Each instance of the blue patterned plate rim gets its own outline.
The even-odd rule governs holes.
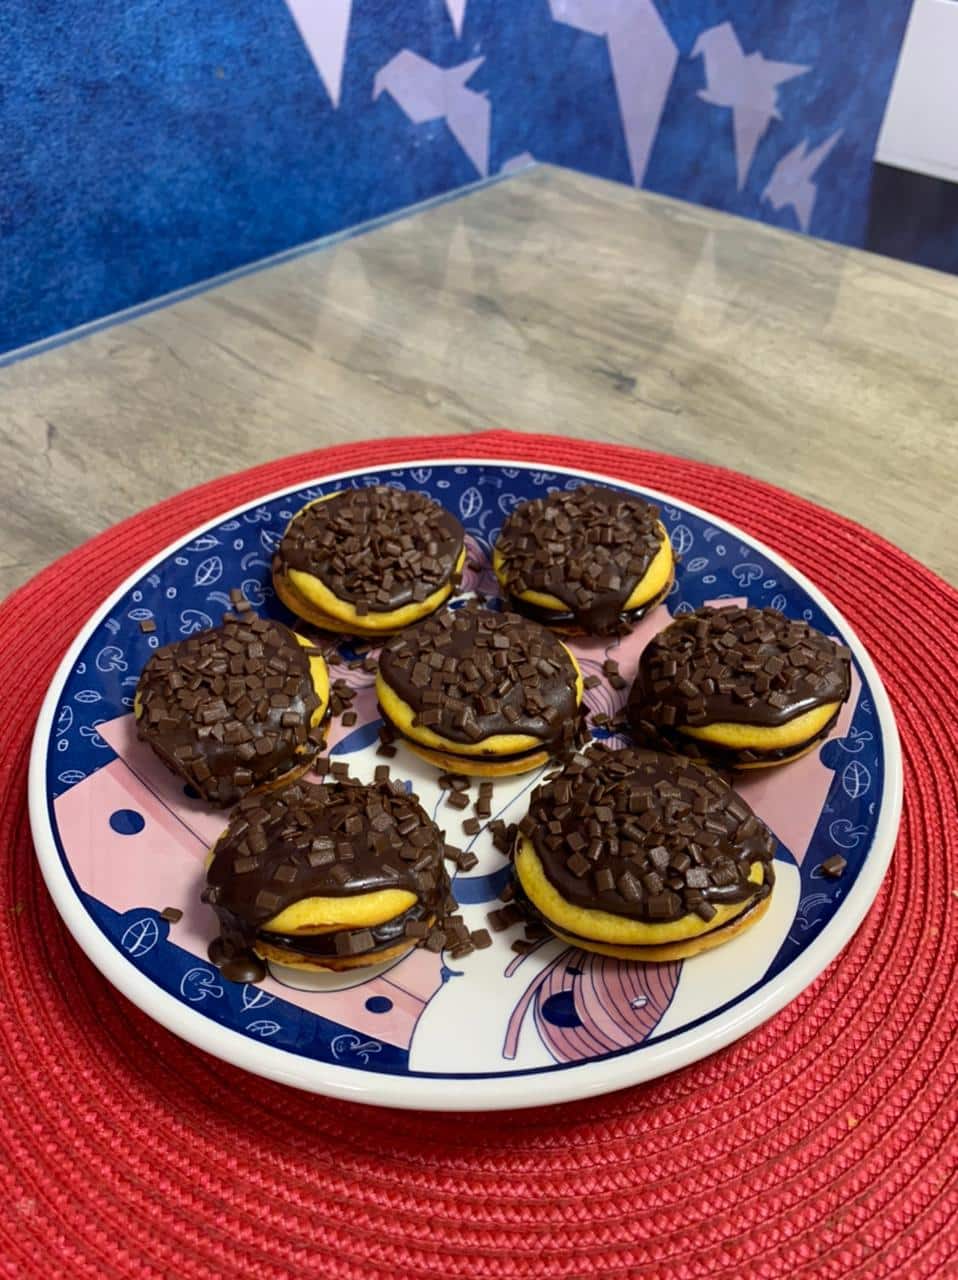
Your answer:
[[[902,772],[898,735],[889,699],[867,651],[839,611],[805,576],[774,551],[721,518],[661,492],[598,472],[520,462],[465,457],[342,471],[282,489],[218,515],[154,556],[121,584],[84,625],[57,669],[40,711],[31,754],[29,784],[30,817],[39,863],[56,907],[82,950],[116,988],[158,1023],[211,1054],[263,1077],[319,1093],[377,1105],[434,1110],[491,1110],[552,1104],[600,1094],[655,1078],[696,1061],[739,1039],[784,1007],[816,979],[853,936],[878,893],[893,850],[901,812]],[[270,523],[269,506],[348,482],[399,482],[402,476],[445,503],[457,491],[462,521],[481,545],[489,533],[481,488],[521,476],[526,486],[594,480],[643,494],[661,504],[679,549],[696,537],[689,525],[705,523],[704,538],[726,537],[756,561],[763,559],[810,608],[808,616],[827,623],[851,647],[861,683],[859,706],[865,708],[876,733],[851,725],[844,750],[869,750],[870,768],[849,757],[840,778],[852,815],[830,822],[841,852],[865,840],[851,884],[830,902],[823,891],[804,896],[799,906],[814,902],[808,921],[798,911],[768,971],[747,990],[672,1030],[583,1057],[573,1045],[588,1029],[579,1016],[573,966],[552,974],[549,964],[530,986],[528,999],[550,1060],[527,1067],[463,1072],[419,1065],[382,1039],[296,1007],[298,1040],[284,1048],[276,1019],[259,1016],[276,998],[248,988],[229,1000],[203,964],[186,969],[177,989],[166,969],[168,956],[186,954],[166,937],[163,920],[148,908],[119,915],[80,887],[60,837],[53,806],[61,790],[85,779],[85,770],[55,772],[55,750],[66,757],[108,745],[97,738],[97,720],[78,727],[84,741],[63,751],[63,699],[91,642],[120,604],[143,599],[141,587],[156,569],[187,561],[183,549],[217,544],[212,532],[248,517]],[[734,583],[711,574],[714,586],[737,585],[744,595],[763,565],[747,561],[735,567]],[[495,905],[482,885],[502,882],[492,874],[463,885],[459,900]],[[443,962],[440,985],[423,1003],[424,1009],[468,970],[469,958],[452,970]],[[113,832],[133,832],[144,824],[137,813],[124,809],[110,816]],[[190,567],[205,590],[216,571],[215,556]],[[862,808],[863,779],[877,782],[880,797]],[[703,586],[687,580],[677,609],[688,607],[683,592],[703,598]],[[391,1002],[379,994],[364,1002],[374,1014]],[[103,698],[93,689],[79,691],[78,704]],[[499,509],[504,513],[515,494],[500,494]],[[807,875],[791,860],[794,875],[808,888]],[[706,557],[685,558],[685,575]],[[649,1002],[644,993],[630,1002],[640,1010]],[[799,923],[814,936],[798,940]],[[828,913],[816,931],[818,908]],[[442,819],[455,840],[447,809]],[[661,1000],[661,1021],[672,996]],[[310,1037],[323,1048],[302,1048]],[[287,513],[275,513],[281,530]],[[137,963],[150,950],[152,962]],[[268,550],[268,530],[259,531]]]

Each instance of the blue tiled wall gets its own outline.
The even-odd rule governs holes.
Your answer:
[[[350,14],[338,105],[334,105],[338,64],[332,36],[308,28],[308,0],[69,0],[0,0],[0,351],[25,344],[288,247],[463,185],[525,154],[674,195],[850,244],[866,243],[875,143],[909,8],[907,0],[528,0],[312,0],[312,12]],[[734,117],[759,140],[740,186],[733,131]],[[636,87],[662,77],[661,114],[634,109]],[[636,176],[636,149],[648,136],[643,172]]]

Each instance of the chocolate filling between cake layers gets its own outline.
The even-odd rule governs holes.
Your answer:
[[[580,616],[571,610],[561,613],[533,603],[510,594],[508,601],[510,609],[533,621],[546,626],[573,629],[577,631],[589,630],[589,634],[599,634],[610,635],[609,631],[585,627]],[[671,582],[660,593],[635,609],[623,611],[617,615],[617,620],[624,632],[630,630],[663,602],[667,595]]]
[[[381,486],[343,490],[327,500],[314,503],[293,518],[274,555],[273,572],[284,577],[291,568],[318,578],[337,599],[353,604],[358,615],[392,612],[407,605],[421,603],[445,585],[459,586],[458,564],[464,547],[464,531],[458,520],[440,505],[419,493]]]
[[[713,768],[733,770],[747,764],[772,764],[788,760],[825,741],[831,734],[841,713],[840,704],[823,727],[813,736],[789,746],[770,749],[724,747],[720,744],[710,741],[706,742],[683,734],[678,730],[658,727],[654,735],[645,731],[636,732],[635,736],[645,745],[658,747],[680,754],[689,755],[696,758],[701,749],[701,759],[706,760]]]
[[[551,743],[543,742],[524,751],[509,753],[487,749],[478,754],[470,754],[468,760],[492,762],[500,764],[517,763],[540,755],[545,751],[553,752]],[[411,740],[411,745],[424,753],[430,753],[434,756],[454,756],[455,752],[451,748],[433,747]],[[582,735],[587,735],[587,726],[583,716],[577,712]],[[459,756],[457,762],[466,758]]]
[[[758,892],[760,886],[755,885],[756,893],[741,912],[717,927],[697,936],[706,936],[712,939],[731,929],[742,925],[769,895],[775,883],[774,863],[766,863],[765,868],[765,892]],[[530,920],[544,924],[551,931],[550,922],[527,896],[518,881],[515,892],[515,901],[522,913]],[[632,950],[642,953],[644,958],[652,958],[656,951],[681,945],[683,940],[675,940],[670,942],[622,944],[611,943],[601,944],[616,947],[624,951]],[[596,940],[580,935],[556,922],[554,926],[565,938],[587,950],[596,945]]]
[[[326,958],[354,954],[364,954],[389,949],[405,938],[412,936],[407,931],[410,925],[429,920],[433,908],[422,902],[417,902],[405,912],[378,925],[349,929],[343,929],[320,934],[282,934],[260,929],[256,936],[257,940],[265,944],[307,957]]]

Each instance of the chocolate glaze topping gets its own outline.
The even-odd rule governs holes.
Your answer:
[[[457,519],[437,503],[418,493],[380,485],[366,488],[345,490],[329,499],[312,504],[292,520],[274,556],[273,572],[282,574],[290,568],[306,572],[321,580],[337,598],[352,603],[360,614],[389,612],[411,603],[422,601],[453,579],[464,544],[464,531]]]
[[[560,775],[533,791],[529,811],[517,830],[531,841],[549,881],[569,903],[651,923],[674,920],[693,912],[708,922],[718,904],[742,902],[769,894],[771,876],[762,887],[748,881],[753,862],[771,863],[777,840],[746,803],[718,774],[685,758],[632,747],[616,751],[598,745],[573,758]]]
[[[323,733],[311,728],[311,719],[320,703],[310,673],[309,654],[284,625],[249,615],[237,619],[228,615],[223,625],[158,649],[147,662],[137,686],[141,712],[137,720],[138,737],[147,742],[170,769],[186,778],[207,801],[224,806],[305,762],[318,751]]]
[[[505,562],[500,570],[512,607],[553,624],[570,622],[592,634],[613,634],[639,619],[656,601],[626,614],[623,606],[646,573],[662,544],[658,509],[637,496],[590,484],[520,504],[506,520],[495,547]],[[521,600],[522,593],[532,590],[550,594],[565,604],[568,610],[555,614]]]
[[[726,722],[768,727],[779,726],[820,705],[844,702],[850,691],[850,651],[803,622],[789,620],[777,610],[733,607],[705,608],[676,619],[644,649],[628,704],[629,719],[637,736],[644,741],[681,742],[680,727]],[[770,753],[757,753],[765,759]]]
[[[224,834],[216,844],[203,896],[220,918],[220,938],[210,954],[228,978],[251,962],[250,950],[258,936],[309,955],[352,955],[375,949],[386,935],[374,929],[355,929],[301,939],[262,931],[265,924],[293,903],[312,897],[348,897],[384,889],[400,889],[412,893],[427,916],[442,918],[453,908],[443,859],[445,846],[442,834],[419,805],[398,783],[382,782],[367,786],[347,779],[319,784],[302,782],[266,797],[248,797],[239,803]],[[402,917],[403,930],[415,915]],[[331,938],[333,951],[323,949]]]
[[[455,743],[474,743],[498,734],[524,734],[549,743],[573,744],[579,731],[576,690],[576,672],[570,656],[558,640],[545,629],[514,614],[493,612],[471,602],[457,609],[444,608],[386,644],[379,657],[382,678],[416,714],[416,722]]]

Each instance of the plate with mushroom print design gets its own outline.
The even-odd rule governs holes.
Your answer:
[[[901,756],[889,701],[868,654],[834,605],[781,557],[716,516],[606,476],[464,459],[326,476],[218,516],[144,565],[99,608],[77,637],[53,679],[37,725],[31,760],[30,813],[39,862],[57,907],[80,946],[111,983],[156,1021],[190,1042],[248,1071],[319,1093],[387,1106],[468,1110],[526,1107],[595,1095],[661,1076],[718,1050],[762,1023],[807,987],[847,944],[878,892],[896,837],[901,803]],[[832,636],[851,650],[851,693],[825,739],[794,763],[740,775],[735,787],[775,836],[775,884],[769,908],[751,928],[707,954],[645,964],[598,954],[550,936],[528,941],[521,921],[497,929],[512,866],[491,835],[490,822],[519,823],[550,766],[493,780],[479,832],[468,834],[480,785],[475,779],[468,808],[455,808],[436,768],[399,742],[383,760],[374,668],[375,641],[330,640],[330,677],[341,691],[324,750],[364,783],[384,764],[454,844],[472,856],[450,872],[460,915],[470,931],[490,930],[492,944],[464,955],[422,946],[375,967],[309,973],[269,961],[260,982],[229,981],[208,957],[218,922],[202,896],[207,855],[228,819],[161,763],[136,733],[133,699],[141,670],[156,649],[218,625],[240,592],[258,616],[297,625],[273,591],[270,563],[288,522],[305,504],[344,489],[383,485],[424,494],[451,512],[465,529],[467,558],[453,608],[479,595],[492,610],[501,607],[490,559],[501,524],[520,502],[596,482],[641,495],[656,505],[677,558],[674,584],[665,598],[624,636],[565,639],[585,679],[584,705],[593,737],[611,748],[630,745],[620,713],[644,648],[669,622],[705,605],[732,602],[776,610]]]

